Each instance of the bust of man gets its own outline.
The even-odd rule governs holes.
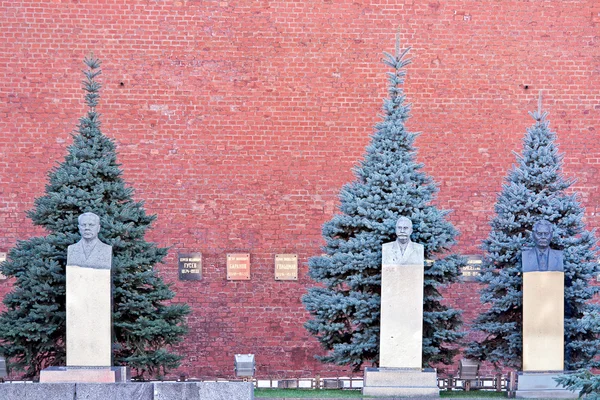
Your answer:
[[[412,221],[406,217],[402,216],[396,221],[396,234],[397,238],[395,242],[384,243],[382,246],[382,264],[391,265],[424,265],[424,246],[411,241],[410,237],[413,231],[412,225]]]
[[[548,220],[541,220],[534,223],[532,235],[536,247],[529,249],[522,250],[522,268],[524,273],[529,272],[557,271],[564,272],[563,259],[563,252],[558,250],[551,249],[549,246],[552,239],[553,231],[553,226]]]
[[[98,239],[98,233],[100,229],[100,219],[95,213],[87,212],[78,216],[78,221],[79,231],[82,237],[80,241],[68,247],[67,261],[67,265],[73,266],[77,266],[85,268],[102,269],[111,269],[112,259],[112,246],[105,244]]]

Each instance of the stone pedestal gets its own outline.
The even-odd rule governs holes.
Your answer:
[[[562,371],[564,367],[564,272],[552,271],[544,272],[527,272],[523,274],[523,372],[538,371]]]
[[[46,368],[40,372],[40,383],[80,383],[84,382],[89,383],[122,383],[130,381],[129,367],[50,367]]]
[[[365,368],[364,379],[362,392],[364,396],[397,397],[439,397],[439,390],[437,384],[437,374],[435,370],[424,372],[420,369],[402,368]]]
[[[111,335],[112,331],[111,273],[110,269],[83,268],[78,266],[67,265],[66,270],[66,360],[67,366],[77,366],[110,367],[112,363]]]
[[[554,379],[563,373],[564,363],[564,272],[554,271],[532,271],[523,273],[523,372],[519,372],[516,398],[578,398],[578,393],[572,392],[557,384]]]
[[[383,264],[382,268],[380,334],[380,368],[412,368],[420,370],[422,366],[423,306],[424,264],[398,265]]]
[[[558,385],[554,378],[555,378],[563,374],[563,370],[559,372],[520,372],[518,378],[518,389],[516,392],[516,398],[578,398],[578,392],[573,392],[563,387]]]

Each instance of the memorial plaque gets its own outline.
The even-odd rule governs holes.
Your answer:
[[[463,281],[469,282],[473,282],[477,281],[477,277],[481,274],[482,264],[482,257],[475,255],[470,255],[466,257],[468,258],[467,265],[464,266],[461,271]]]
[[[250,253],[233,253],[231,254],[227,254],[227,280],[250,280]]]
[[[275,280],[298,280],[298,258],[297,254],[275,254]]]
[[[5,252],[0,252],[0,263],[6,261],[7,257],[7,253]],[[4,280],[8,278],[7,277],[0,273],[0,280]]]
[[[178,256],[179,280],[202,280],[202,253],[179,253]]]

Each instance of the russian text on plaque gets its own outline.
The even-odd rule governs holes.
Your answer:
[[[178,260],[179,280],[202,280],[202,253],[178,253]]]
[[[297,254],[275,254],[275,280],[298,280],[298,258]]]
[[[250,280],[250,253],[231,253],[227,255],[227,280]]]

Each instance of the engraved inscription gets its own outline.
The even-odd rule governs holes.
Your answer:
[[[178,256],[179,280],[202,280],[202,253],[180,253]]]
[[[295,254],[276,254],[275,257],[275,280],[298,280],[298,256]]]
[[[227,254],[227,280],[250,280],[250,253],[234,253],[232,254]]]
[[[467,265],[464,266],[461,271],[463,281],[477,281],[477,277],[481,274],[482,264],[482,260],[481,256],[473,255],[469,256],[468,257]]]

